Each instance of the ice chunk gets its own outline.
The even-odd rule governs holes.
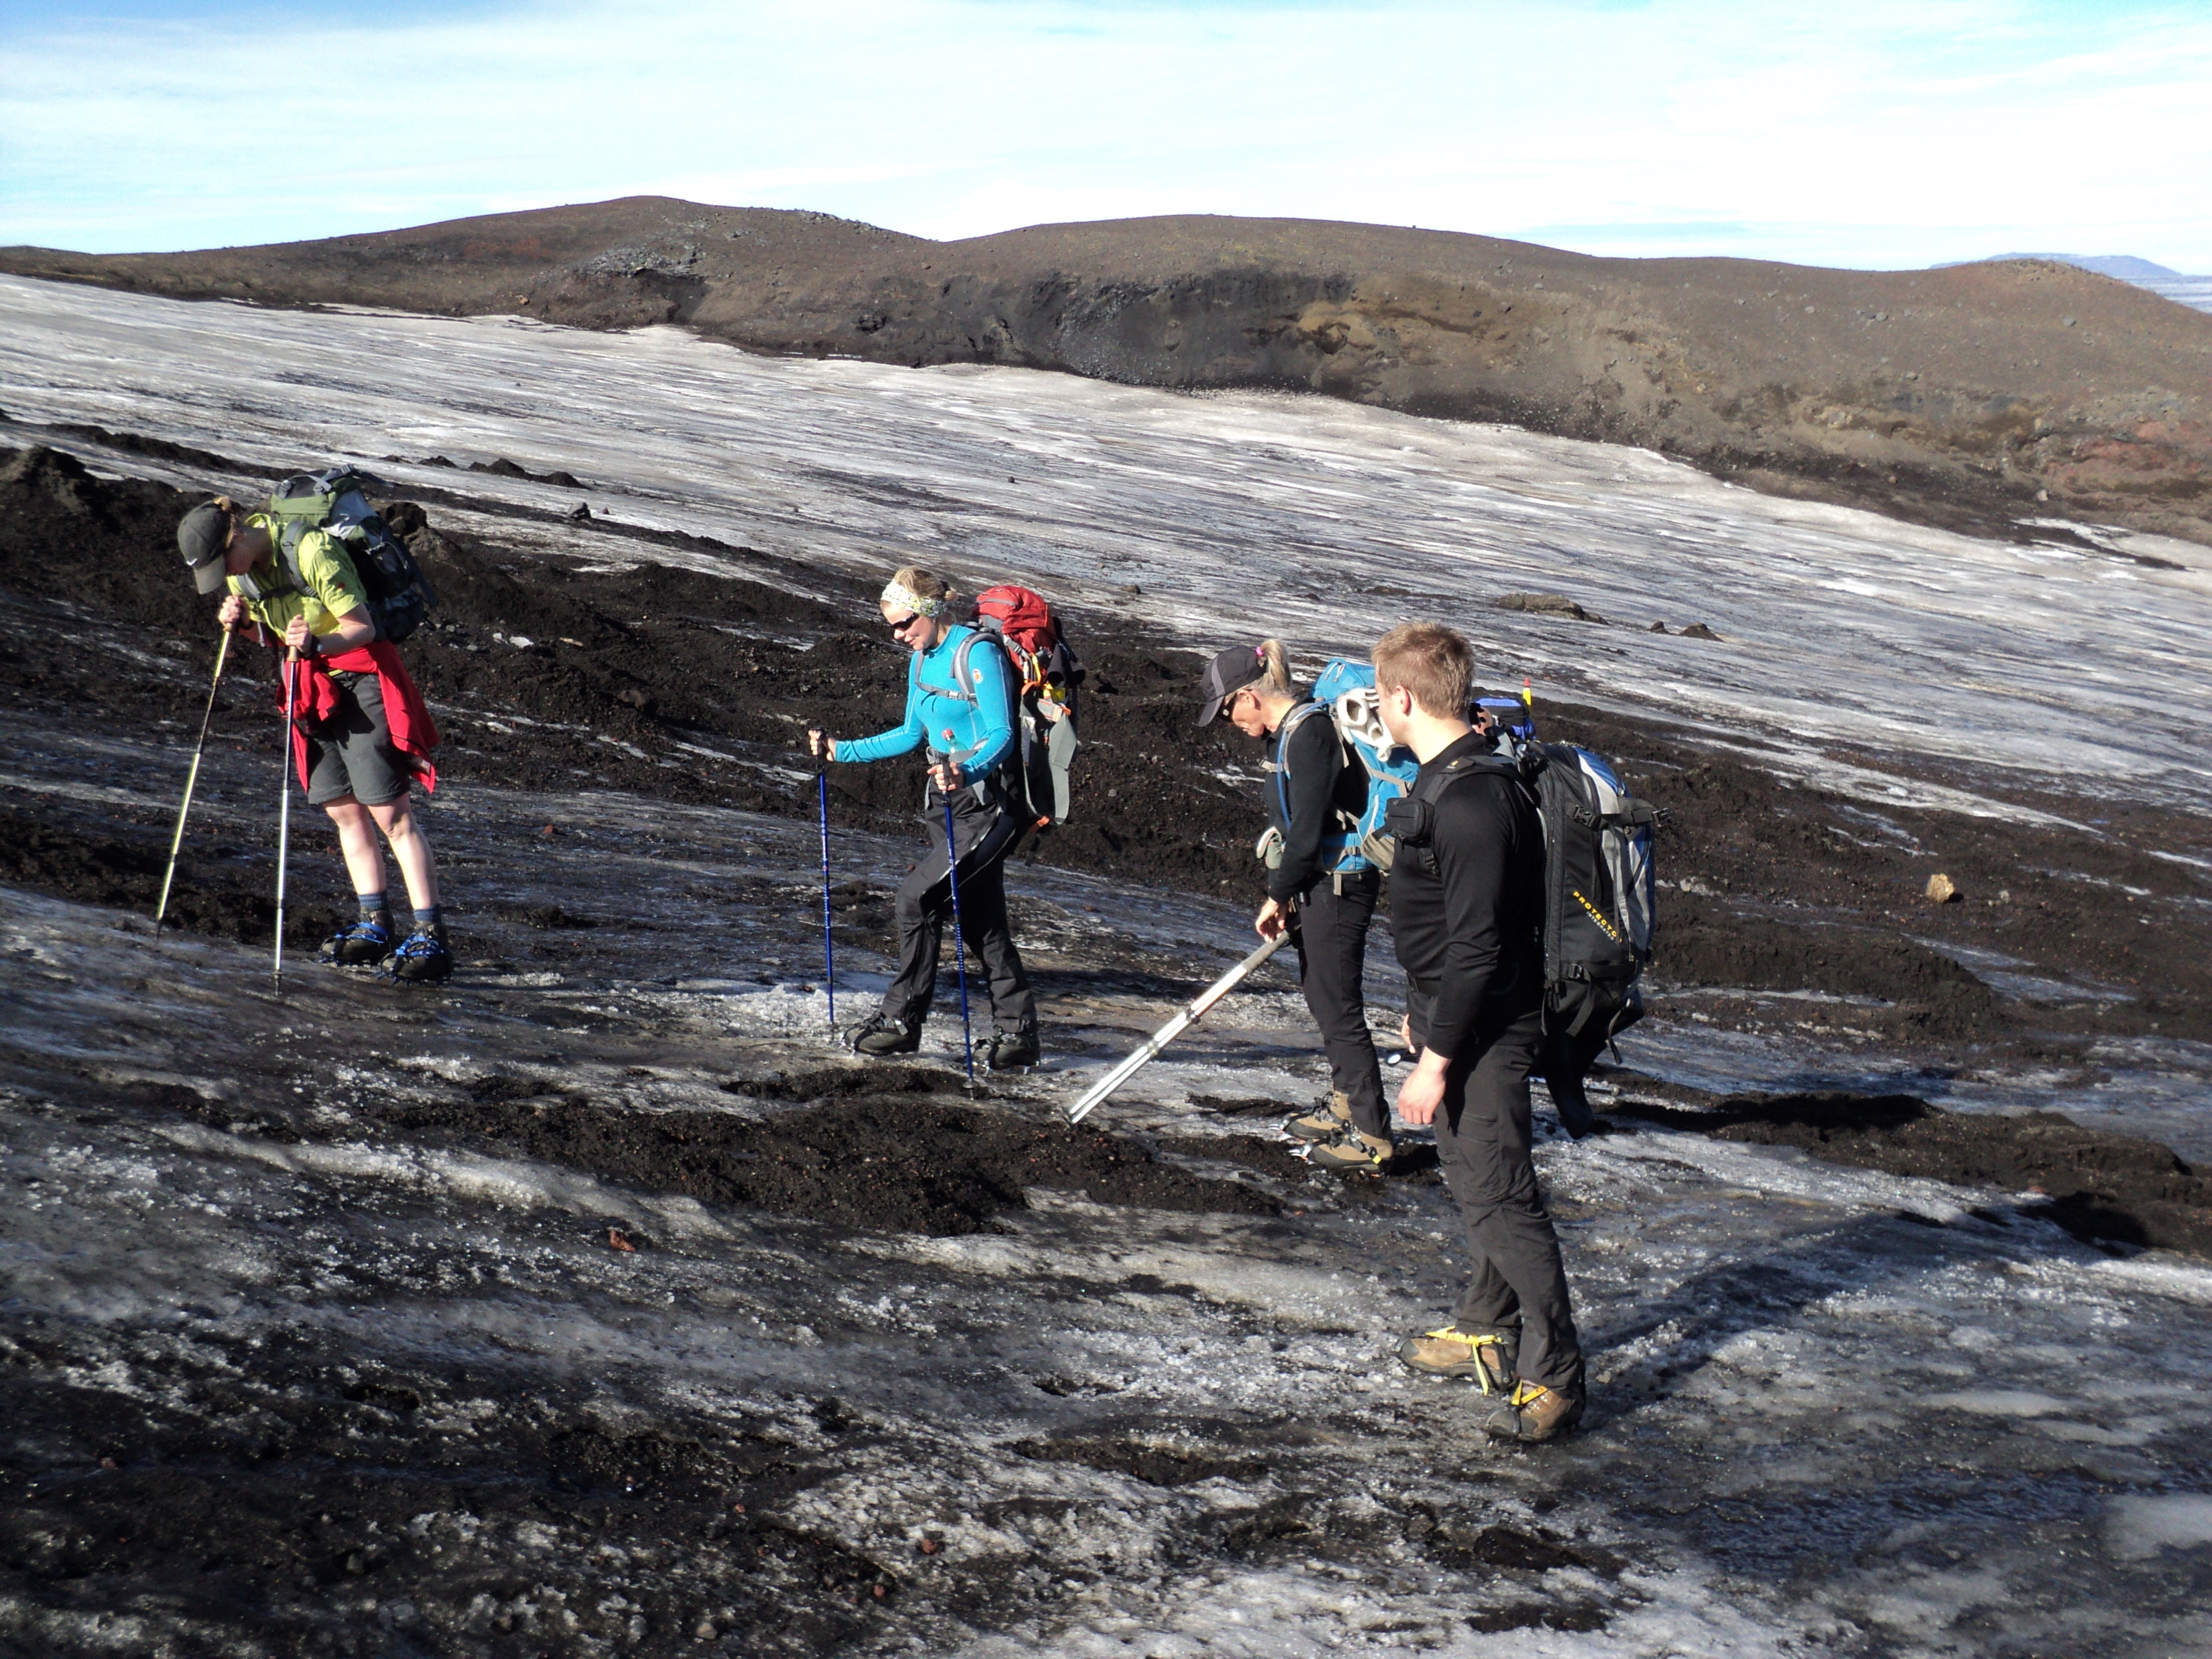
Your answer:
[[[2212,1495],[2182,1494],[2161,1496],[2125,1496],[2114,1500],[2107,1519],[2107,1536],[2113,1553],[2127,1559],[2146,1559],[2166,1549],[2212,1544]]]

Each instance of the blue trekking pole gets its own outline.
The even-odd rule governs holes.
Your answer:
[[[834,951],[830,862],[829,823],[825,757],[817,756],[817,789],[819,809],[825,964],[825,985],[828,1000],[828,1024],[832,1041],[836,1037],[834,969]]]
[[[964,941],[962,930],[957,874],[957,854],[951,793],[939,787],[945,800],[947,835],[948,873],[955,925],[956,959],[960,992],[967,1086],[972,1093],[975,1085],[969,1006],[964,969]],[[950,748],[955,740],[953,732],[948,729],[944,734],[948,744],[947,765],[951,764]]]

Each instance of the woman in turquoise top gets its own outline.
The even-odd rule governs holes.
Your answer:
[[[901,725],[869,738],[838,740],[810,731],[811,750],[838,763],[870,763],[925,750],[931,760],[921,817],[929,834],[930,849],[908,874],[895,903],[900,963],[878,1012],[849,1034],[857,1052],[875,1056],[915,1052],[935,993],[943,921],[952,908],[945,803],[951,798],[963,939],[988,975],[994,1032],[981,1047],[994,1070],[1035,1064],[1040,1054],[1034,997],[1011,932],[1003,879],[1005,858],[1024,826],[1006,798],[1005,768],[1019,761],[1013,720],[1015,690],[1005,651],[995,641],[949,618],[952,592],[942,578],[925,568],[901,569],[884,591],[878,605],[894,637],[911,651],[906,711]]]

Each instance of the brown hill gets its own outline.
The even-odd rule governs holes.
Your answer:
[[[1915,272],[1852,272],[1735,259],[1607,260],[1480,236],[1332,222],[1192,216],[1041,227],[946,244],[812,213],[720,208],[651,198],[471,219],[369,236],[178,254],[90,256],[25,247],[0,251],[0,270],[175,296],[239,298],[270,305],[371,304],[438,313],[517,313],[597,329],[673,322],[752,349],[927,364],[966,361],[1030,366],[1152,386],[1301,388],[1400,410],[1646,446],[1763,488],[1843,499],[1912,517],[2003,532],[2015,518],[2043,514],[2112,520],[2212,543],[2212,318],[2120,282],[2049,261],[2011,261]]]

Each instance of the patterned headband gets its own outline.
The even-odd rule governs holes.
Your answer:
[[[893,606],[933,619],[941,616],[947,602],[943,599],[926,599],[893,579],[884,589],[879,599],[879,605]]]

